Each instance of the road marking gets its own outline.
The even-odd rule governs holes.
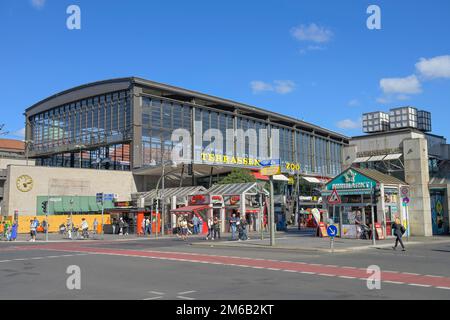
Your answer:
[[[4,260],[0,261],[0,263],[5,262],[11,262],[11,260]]]
[[[180,295],[184,295],[197,292],[198,291],[187,291],[185,292],[179,292],[178,294]]]
[[[294,273],[298,272],[299,271],[291,270],[284,270],[282,271]]]
[[[396,284],[406,284],[404,282],[392,281],[387,280],[383,280],[383,282],[387,283]]]
[[[195,298],[188,297],[182,296],[177,296],[176,298],[183,300],[195,300]]]
[[[439,278],[443,278],[443,276],[429,275],[424,275],[428,277]]]
[[[348,276],[339,276],[339,278],[348,279],[356,279],[356,277]]]
[[[317,274],[315,272],[311,272],[301,271],[300,273],[304,274],[308,274],[312,275]]]
[[[441,289],[450,290],[450,287],[442,287],[440,286],[435,288]]]
[[[411,284],[407,284],[411,286],[426,287],[431,287],[431,285],[418,284],[412,283]]]
[[[282,270],[281,269],[275,268],[267,268],[267,270],[278,271]]]
[[[146,298],[142,300],[155,300],[163,298],[162,296],[157,296],[159,297]]]
[[[403,274],[410,275],[416,275],[416,276],[420,274],[414,273],[403,272]]]
[[[164,295],[164,293],[160,292],[152,291],[147,292],[152,294],[159,295]]]
[[[336,275],[330,274],[320,273],[317,275],[329,277],[333,277]]]

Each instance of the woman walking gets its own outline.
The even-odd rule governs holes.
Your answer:
[[[17,237],[18,229],[18,225],[17,221],[14,221],[13,225],[12,225],[10,241],[16,241]]]
[[[391,247],[394,249],[392,250],[396,250],[399,242],[402,248],[402,251],[406,251],[405,247],[402,241],[402,237],[406,230],[404,226],[403,226],[398,218],[396,218],[394,224],[393,222],[392,229],[394,230],[394,234],[396,237],[395,246]]]

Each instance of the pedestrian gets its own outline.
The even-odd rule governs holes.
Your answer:
[[[119,235],[123,235],[124,233],[124,225],[125,225],[124,221],[122,217],[120,217],[119,222]]]
[[[129,223],[126,221],[124,221],[124,229],[125,235],[129,235]]]
[[[112,234],[116,234],[116,227],[117,223],[115,218],[113,218],[112,222],[111,226],[112,224]]]
[[[93,222],[93,234],[96,235],[98,230],[98,222],[96,218],[95,218]]]
[[[44,219],[42,223],[42,226],[44,234],[47,234],[48,228],[48,224],[46,220]]]
[[[71,241],[72,240],[72,236],[73,224],[71,218],[68,218],[67,221],[67,229],[68,237]]]
[[[236,240],[236,233],[239,220],[236,216],[236,213],[233,212],[235,212],[233,209],[232,217],[230,219],[230,224],[231,236],[231,240]]]
[[[206,237],[206,241],[207,240],[210,238],[212,240],[214,240],[214,222],[212,217],[209,217],[207,221],[208,229],[208,233]]]
[[[193,232],[196,236],[199,232],[199,222],[200,222],[198,217],[194,214],[194,216],[192,220],[193,228]]]
[[[37,229],[36,225],[35,220],[30,220],[30,233],[31,239],[28,241],[33,242],[35,242],[36,238],[36,229]]]
[[[181,230],[181,236],[182,240],[186,241],[187,240],[188,232],[188,224],[187,219],[183,219],[180,224]]]
[[[5,235],[6,241],[11,241],[11,225],[8,221],[5,226],[5,231],[6,229]]]
[[[247,240],[247,236],[246,232],[247,228],[247,224],[246,219],[242,218],[243,219],[240,219],[238,226],[238,241],[243,241]]]
[[[147,232],[150,236],[152,233],[152,223],[150,218],[148,216],[146,219],[146,224]]]
[[[137,233],[140,234],[142,233],[145,237],[147,229],[146,223],[146,219],[145,216],[141,223],[141,232]]]
[[[84,218],[82,218],[81,229],[81,234],[83,239],[88,238],[89,238],[89,225],[86,219]]]
[[[402,225],[399,218],[396,218],[395,221],[392,226],[392,230],[394,230],[394,234],[396,237],[395,244],[396,245],[392,247],[394,251],[398,245],[399,242],[402,248],[402,251],[406,251],[405,247],[403,243],[402,238],[403,235],[406,231],[405,227]]]
[[[18,232],[18,225],[17,221],[14,221],[12,226],[11,233],[10,241],[16,241]]]
[[[216,240],[221,238],[220,235],[221,224],[221,220],[218,219],[218,217],[214,217],[213,223],[214,235],[214,239],[216,239]]]

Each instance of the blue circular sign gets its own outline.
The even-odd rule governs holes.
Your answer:
[[[333,225],[329,225],[327,229],[327,233],[329,237],[336,237],[337,235],[337,231],[338,233],[337,227]]]

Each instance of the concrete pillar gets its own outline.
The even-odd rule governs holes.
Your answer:
[[[405,139],[403,142],[403,148],[405,172],[405,181],[410,185],[410,194],[409,215],[411,235],[414,236],[432,236],[432,229],[431,206],[429,190],[428,148],[426,138],[416,138],[414,139]]]
[[[142,167],[143,163],[142,143],[142,109],[141,98],[142,88],[134,86],[132,90],[132,94],[131,98],[133,119],[133,138],[131,155],[132,159],[131,160],[132,168],[138,168]]]
[[[358,151],[356,145],[351,145],[343,148],[342,155],[343,159],[343,166],[342,170],[346,170],[347,168],[351,167],[354,160],[356,159],[356,155]]]

